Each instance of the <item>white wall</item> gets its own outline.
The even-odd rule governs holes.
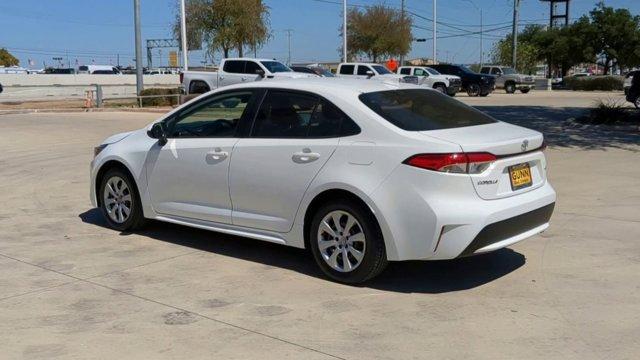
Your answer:
[[[70,75],[66,74],[62,75],[52,74],[0,74],[0,82],[4,87],[11,86],[40,86],[63,85],[84,85],[99,84],[103,85],[114,84],[123,85],[121,84],[136,85],[136,75],[96,75],[82,74]],[[144,75],[143,79],[145,86],[162,85],[179,85],[179,75]]]
[[[67,75],[39,74],[0,74],[0,83],[4,88],[4,92],[0,94],[0,102],[46,100],[56,100],[84,98],[86,90],[96,90],[95,84],[102,85],[104,98],[115,98],[136,97],[136,75],[91,75],[87,74]],[[179,87],[179,75],[145,75],[143,80],[145,88],[160,87]]]

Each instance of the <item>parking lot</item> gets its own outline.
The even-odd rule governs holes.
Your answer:
[[[598,99],[613,95],[596,93],[540,92],[527,95],[492,94],[489,98],[459,98],[503,120],[543,131],[548,138],[549,177],[559,195],[550,230],[513,247],[486,255],[450,261],[393,263],[380,277],[358,288],[326,281],[305,251],[237,237],[155,222],[143,231],[129,234],[108,229],[98,210],[92,208],[88,199],[89,168],[93,147],[110,134],[142,127],[159,114],[114,112],[92,113],[47,113],[0,115],[0,272],[0,358],[18,358],[131,358],[394,359],[634,359],[640,350],[640,133],[626,130],[571,125],[563,120],[581,114]]]

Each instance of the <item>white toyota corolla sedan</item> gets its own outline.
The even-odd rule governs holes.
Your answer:
[[[379,274],[389,261],[450,259],[493,251],[513,244],[547,229],[557,196],[546,178],[543,134],[502,122],[438,92],[410,85],[372,81],[318,78],[253,82],[221,88],[201,96],[167,114],[144,129],[114,135],[95,148],[95,157],[91,165],[91,201],[103,211],[110,226],[120,231],[140,228],[148,218],[312,250],[318,266],[329,278],[346,283],[361,283]]]

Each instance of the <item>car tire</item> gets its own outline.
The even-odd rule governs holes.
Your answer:
[[[529,88],[523,88],[519,91],[521,91],[521,93],[525,94],[529,93],[531,89]]]
[[[107,171],[102,178],[97,196],[100,200],[100,208],[109,226],[115,230],[124,231],[136,230],[141,228],[145,225],[146,221],[143,215],[142,206],[136,185],[134,181],[128,173],[118,168],[114,168]]]
[[[635,99],[634,104],[635,108],[636,106],[636,109],[640,109],[640,96],[639,96]]]
[[[472,97],[476,97],[480,95],[480,90],[481,92],[480,86],[476,84],[470,84],[467,88],[467,92],[468,96]]]
[[[347,200],[337,200],[322,205],[316,212],[313,217],[309,232],[309,243],[314,259],[324,274],[334,281],[349,284],[358,284],[371,279],[380,274],[388,264],[383,236],[375,218],[368,208],[356,202]],[[343,262],[346,255],[347,263]]]
[[[434,86],[434,89],[440,92],[440,93],[447,94],[447,90],[445,86],[441,84],[438,84]]]
[[[505,86],[505,90],[507,94],[514,94],[516,92],[516,88],[515,84],[511,83],[506,83]]]

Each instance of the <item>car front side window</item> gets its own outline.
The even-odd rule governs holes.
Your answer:
[[[219,94],[207,100],[201,105],[188,110],[184,114],[180,114],[176,121],[170,122],[168,128],[168,137],[172,138],[223,137],[234,137],[239,123],[247,110],[247,106],[253,96],[253,91],[238,91],[238,92]]]

